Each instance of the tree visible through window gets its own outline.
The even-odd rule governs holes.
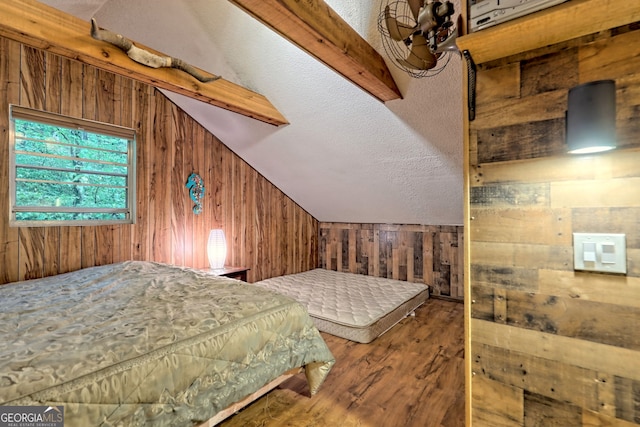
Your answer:
[[[10,173],[11,225],[52,225],[73,224],[78,225],[114,223],[133,223],[135,200],[135,135],[134,130],[106,124],[61,116],[12,105],[11,110]]]

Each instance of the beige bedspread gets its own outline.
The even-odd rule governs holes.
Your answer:
[[[154,263],[130,261],[92,268],[57,276],[0,286],[0,405],[65,405],[65,426],[189,426],[207,419],[222,409],[256,390],[273,378],[296,366],[305,366],[311,392],[316,392],[334,363],[333,357],[304,308],[290,298],[230,279],[213,277],[197,271]]]

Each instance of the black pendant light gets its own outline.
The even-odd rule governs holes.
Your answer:
[[[568,108],[566,116],[566,139],[569,153],[580,154],[600,152],[616,148],[616,89],[614,80],[600,80],[579,85],[570,89],[568,95]]]

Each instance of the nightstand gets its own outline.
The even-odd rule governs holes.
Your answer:
[[[215,269],[205,268],[201,270],[217,276],[222,276],[240,280],[247,282],[247,271],[250,269],[246,267],[224,266],[226,267],[219,269]]]

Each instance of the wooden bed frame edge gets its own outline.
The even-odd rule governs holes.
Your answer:
[[[198,425],[197,427],[213,427],[226,419],[277,387],[285,381],[294,376],[304,371],[304,367],[298,367],[290,370],[281,375],[265,385],[255,392],[249,395],[243,399],[231,405],[219,412],[211,418],[203,423]]]

